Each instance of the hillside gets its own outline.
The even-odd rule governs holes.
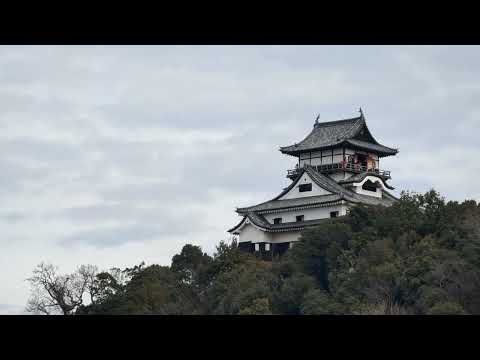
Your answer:
[[[33,290],[29,308],[31,312],[78,314],[419,314],[480,314],[480,207],[475,201],[447,202],[433,190],[425,194],[403,193],[399,202],[388,208],[377,206],[356,206],[347,216],[334,219],[323,225],[304,231],[300,241],[282,257],[269,262],[258,259],[255,255],[242,252],[233,244],[220,243],[215,254],[211,257],[194,245],[185,245],[180,254],[173,256],[171,266],[146,265],[142,264],[130,269],[114,269],[99,274],[95,270],[74,274],[69,278],[83,279],[82,295],[76,303],[67,299],[60,290],[54,298],[45,291],[45,285],[32,278]],[[37,280],[42,271],[51,271],[51,275],[62,278],[45,265],[36,269]],[[83,302],[84,297],[90,299],[88,304]],[[52,306],[45,306],[49,299]]]

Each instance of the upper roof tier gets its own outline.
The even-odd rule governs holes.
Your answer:
[[[358,117],[334,121],[320,123],[316,121],[313,129],[307,137],[299,143],[289,146],[281,147],[280,151],[285,154],[296,156],[303,152],[325,149],[335,147],[341,145],[348,145],[355,148],[376,153],[381,157],[395,155],[399,150],[387,147],[377,142],[371,134],[367,126],[363,113]]]

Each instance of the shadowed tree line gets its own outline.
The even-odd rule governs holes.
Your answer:
[[[206,255],[198,246],[185,245],[180,253],[174,256],[170,266],[140,264],[132,268],[112,270],[101,272],[93,265],[80,266],[72,275],[59,275],[53,265],[40,264],[31,276],[32,294],[26,310],[34,313],[87,314],[238,314],[242,315],[267,314],[480,314],[480,205],[474,201],[446,202],[436,191],[432,190],[424,194],[403,193],[399,202],[390,207],[355,206],[347,216],[334,219],[323,225],[305,230],[300,241],[282,257],[269,262],[239,250],[235,243],[220,242],[213,256]]]

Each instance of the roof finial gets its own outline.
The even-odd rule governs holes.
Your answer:
[[[359,107],[359,110],[361,118],[365,117],[364,116],[363,112],[361,107]]]
[[[318,114],[315,121],[314,126],[315,127],[319,125],[319,122],[320,114]]]

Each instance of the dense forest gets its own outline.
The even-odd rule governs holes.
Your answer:
[[[432,190],[424,194],[402,193],[400,201],[391,207],[355,206],[347,216],[333,219],[323,225],[303,231],[299,242],[282,257],[266,261],[238,249],[235,243],[220,242],[213,257],[203,253],[201,248],[187,244],[172,260],[170,266],[140,264],[132,268],[116,269],[100,272],[92,265],[80,266],[74,274],[60,275],[53,265],[40,263],[31,276],[32,294],[26,309],[33,313],[56,314],[235,314],[244,315],[289,314],[293,315],[356,314],[480,314],[480,205],[472,200],[461,202],[446,201],[436,192]]]

